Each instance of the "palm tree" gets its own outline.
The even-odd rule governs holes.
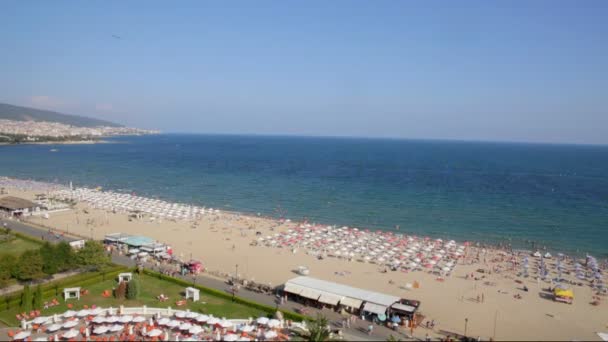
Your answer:
[[[329,341],[330,332],[328,329],[328,321],[326,317],[321,314],[317,314],[316,320],[312,320],[308,322],[308,327],[309,333],[307,337],[307,341],[314,342]]]

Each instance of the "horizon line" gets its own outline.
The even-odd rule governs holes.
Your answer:
[[[394,136],[367,136],[345,135],[314,135],[279,133],[237,133],[215,132],[192,132],[166,131],[160,130],[160,134],[171,135],[197,135],[220,136],[232,136],[255,137],[276,137],[299,138],[316,138],[339,139],[355,139],[378,140],[418,141],[437,142],[477,143],[511,144],[534,145],[553,145],[576,146],[603,147],[608,147],[608,143],[591,143],[569,142],[555,142],[533,141],[503,140],[466,139],[434,138],[413,138]]]

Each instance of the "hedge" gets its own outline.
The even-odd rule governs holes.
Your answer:
[[[147,269],[143,269],[143,273],[181,286],[190,287],[194,287],[207,294],[213,296],[228,300],[233,300],[233,296],[228,293],[196,284],[177,278],[166,275]],[[234,295],[234,302],[250,307],[263,311],[270,315],[275,314],[276,308],[245,299]],[[279,309],[283,314],[284,318],[296,321],[303,321],[310,320],[310,318],[306,316],[290,311]]]
[[[44,244],[44,241],[41,239],[24,234],[18,232],[14,232],[13,230],[12,234],[21,239],[32,242],[37,244],[42,245]]]
[[[120,273],[124,272],[127,268],[123,266],[116,266],[104,271],[88,272],[79,274],[62,279],[43,284],[41,286],[43,294],[43,298],[54,297],[56,288],[60,290],[66,287],[77,285],[83,287],[98,283],[104,280],[112,279]],[[6,295],[0,298],[0,311],[3,311],[19,305],[21,295],[23,291],[19,291]]]

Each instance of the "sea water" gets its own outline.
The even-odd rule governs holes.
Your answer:
[[[377,139],[263,136],[196,135],[168,135],[111,138],[110,143],[87,145],[30,145],[0,146],[0,176],[41,180],[67,184],[71,181],[77,186],[95,186],[146,196],[216,208],[334,225],[385,230],[426,236],[495,243],[509,243],[518,248],[546,248],[574,253],[590,252],[600,256],[608,256],[608,146],[561,145]]]

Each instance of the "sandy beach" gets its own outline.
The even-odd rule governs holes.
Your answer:
[[[301,249],[294,253],[291,249],[251,245],[258,239],[257,231],[264,237],[298,227],[298,223],[249,216],[228,212],[204,214],[194,223],[186,221],[156,220],[152,221],[146,216],[141,219],[129,219],[127,213],[116,213],[93,208],[85,203],[78,203],[74,209],[49,214],[49,219],[39,216],[28,218],[32,222],[99,240],[109,233],[123,233],[149,236],[171,246],[182,259],[194,258],[202,261],[207,271],[217,271],[227,274],[234,274],[237,264],[239,277],[277,286],[298,275],[293,271],[301,265],[310,268],[310,276],[422,301],[421,312],[428,318],[436,321],[435,331],[463,333],[466,317],[468,335],[499,340],[600,340],[595,333],[608,330],[608,308],[605,297],[599,306],[590,305],[595,294],[587,282],[582,286],[574,286],[575,299],[572,305],[556,302],[540,295],[551,283],[536,280],[533,274],[521,283],[516,283],[518,269],[512,269],[498,250],[487,249],[485,253],[473,246],[467,248],[466,257],[460,260],[448,278],[441,282],[436,280],[437,276],[423,271],[406,272],[396,271],[380,272],[384,267],[374,264],[328,257],[321,260]],[[23,189],[7,188],[10,195],[31,199],[45,189]],[[420,289],[405,289],[405,283],[420,283]],[[479,268],[495,271],[490,274],[475,272]],[[472,273],[480,280],[466,279]],[[529,288],[528,293],[521,290],[523,284]],[[522,299],[513,298],[517,293]],[[478,261],[474,260],[478,255],[482,255]]]

